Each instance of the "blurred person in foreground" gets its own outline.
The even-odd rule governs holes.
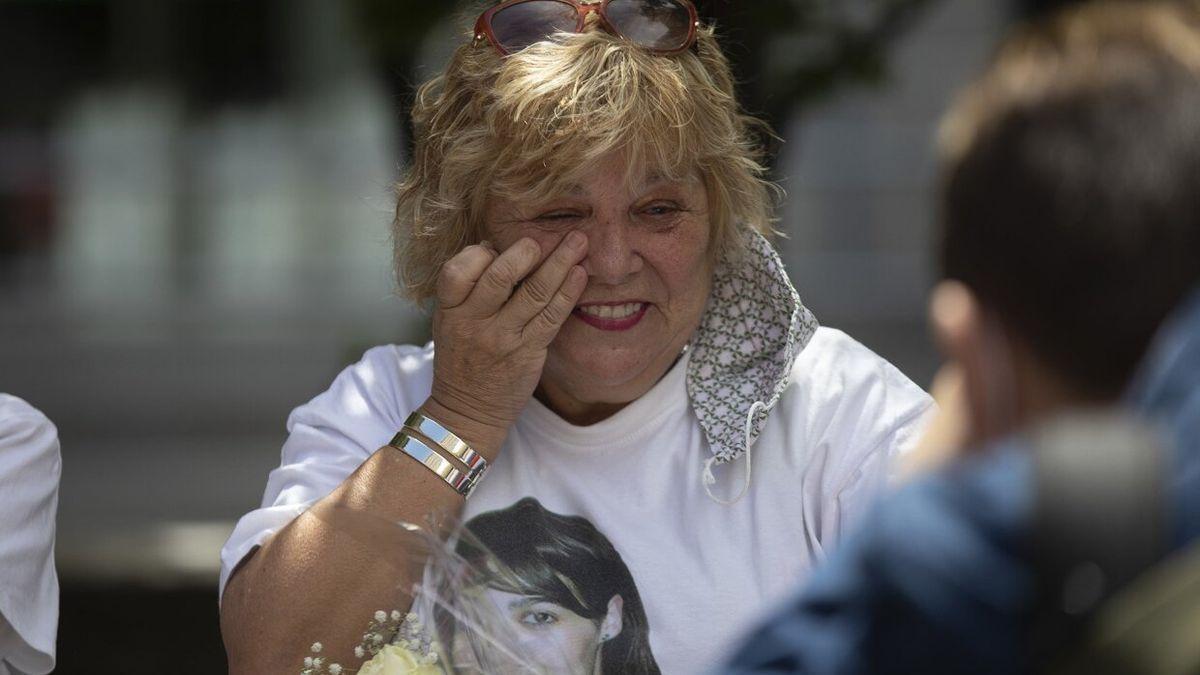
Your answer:
[[[1086,410],[1122,414],[1154,425],[1163,434],[1164,457],[1130,454],[1134,466],[1161,461],[1161,491],[1147,508],[1167,515],[1162,544],[1166,554],[1189,550],[1200,535],[1200,15],[1195,4],[1091,4],[1021,30],[1004,43],[988,72],[968,90],[943,123],[944,184],[940,253],[943,279],[931,297],[931,322],[953,369],[948,402],[934,389],[946,415],[963,415],[934,425],[963,430],[954,461],[884,500],[802,590],[750,636],[724,673],[1019,672],[1044,667],[1053,651],[1037,652],[1041,499],[1054,499],[1042,487],[1040,433]],[[1086,536],[1120,525],[1091,520]],[[1112,660],[1092,672],[1108,672],[1120,665]]]
[[[597,639],[587,660],[608,672],[699,672],[730,648],[736,630],[778,593],[806,575],[874,496],[894,456],[914,444],[933,401],[896,369],[841,332],[816,326],[767,240],[773,217],[772,191],[763,178],[756,122],[739,110],[729,65],[713,34],[686,0],[610,0],[594,3],[540,0],[497,4],[484,11],[443,74],[421,89],[415,102],[415,155],[398,191],[396,274],[414,299],[433,305],[433,342],[428,346],[381,346],[344,371],[328,391],[292,412],[281,464],[268,479],[262,507],[243,517],[222,552],[222,629],[233,672],[286,672],[321,641],[320,658],[345,666],[370,616],[401,616],[418,575],[404,564],[421,554],[351,522],[427,524],[432,515],[449,513],[464,522],[532,497],[552,513],[585,519],[628,567],[645,613],[651,659],[624,663]],[[518,626],[530,636],[554,634],[554,613],[527,612]],[[607,607],[580,606],[596,629],[579,633],[600,634]],[[609,593],[576,587],[572,594],[622,604]],[[514,519],[512,538],[536,540]],[[615,580],[585,577],[583,582],[611,589]]]
[[[42,675],[53,670],[55,662],[59,589],[54,563],[54,551],[59,483],[61,472],[60,448],[56,428],[44,415],[21,399],[7,394],[0,394],[0,675]]]

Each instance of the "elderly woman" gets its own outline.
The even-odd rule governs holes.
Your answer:
[[[338,524],[354,513],[382,522],[429,523],[431,515],[451,514],[463,521],[532,497],[553,512],[586,519],[611,542],[631,572],[644,606],[654,659],[664,672],[702,672],[755,613],[809,572],[878,489],[892,457],[913,443],[932,402],[896,369],[842,333],[821,327],[802,305],[767,241],[773,210],[751,118],[739,110],[728,61],[688,0],[515,0],[486,10],[443,74],[421,89],[415,104],[415,159],[398,190],[396,272],[412,297],[433,307],[433,344],[377,347],[339,375],[328,391],[292,412],[281,464],[269,477],[262,507],[244,516],[222,552],[222,626],[233,672],[288,672],[318,639],[328,659],[346,664],[374,610],[411,586],[416,574],[369,534]]]

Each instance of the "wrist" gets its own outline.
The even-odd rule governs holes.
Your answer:
[[[435,420],[447,430],[458,436],[477,453],[490,463],[494,461],[507,435],[508,425],[495,420],[489,420],[480,415],[460,412],[463,407],[445,403],[434,394],[419,407],[418,411]]]

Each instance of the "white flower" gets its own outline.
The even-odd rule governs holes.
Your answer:
[[[322,651],[323,647],[322,643],[316,641],[311,647],[311,651],[314,653],[319,653]]]
[[[313,661],[312,657],[305,657],[304,662],[305,667],[308,668],[312,668],[313,666]]]
[[[418,615],[410,611],[405,617],[406,622],[414,623],[418,621]]]
[[[391,620],[396,622],[400,621],[402,614],[397,610],[392,610],[391,615]]]
[[[354,653],[357,658],[361,659],[365,657],[365,653],[364,649],[361,645],[354,648]]]
[[[381,623],[386,622],[388,614],[382,610],[377,610],[374,615],[375,621]]]
[[[387,645],[372,659],[358,671],[359,675],[445,675],[439,667],[426,662],[411,651],[401,648],[396,645]]]
[[[329,666],[328,670],[331,675],[341,675],[343,669],[340,664],[334,663]]]

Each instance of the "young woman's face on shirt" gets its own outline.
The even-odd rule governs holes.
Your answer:
[[[644,394],[669,369],[698,325],[709,294],[712,273],[708,252],[711,237],[707,190],[698,172],[682,182],[665,179],[647,171],[634,170],[632,180],[626,180],[627,163],[623,155],[614,155],[583,176],[575,189],[541,204],[524,204],[498,197],[490,200],[484,219],[487,236],[501,251],[526,236],[535,239],[547,256],[570,230],[578,230],[588,237],[588,252],[581,264],[588,273],[588,284],[577,306],[551,345],[542,380],[542,393],[552,400],[560,396],[573,403],[625,404]]]
[[[490,604],[502,624],[496,632],[504,646],[515,651],[518,658],[514,660],[483,644],[489,655],[488,663],[480,665],[486,670],[495,669],[517,672],[562,673],[589,675],[596,671],[601,640],[599,623],[583,617],[560,605],[543,599],[486,588],[480,595]],[[461,631],[455,638],[454,657],[456,665],[469,664],[475,661]]]

